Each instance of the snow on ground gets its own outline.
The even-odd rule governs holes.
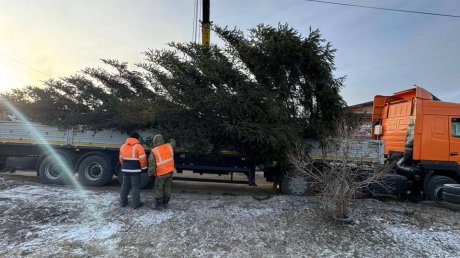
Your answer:
[[[273,196],[266,200],[259,201],[248,195],[239,196],[208,194],[174,193],[170,209],[158,212],[149,208],[153,203],[152,191],[143,191],[142,196],[147,206],[136,210],[129,207],[118,208],[118,189],[104,188],[83,191],[61,186],[48,186],[31,182],[23,182],[7,179],[0,186],[0,257],[206,257],[393,257],[397,256],[412,257],[458,257],[460,253],[460,213],[432,205],[416,204],[395,201],[357,200],[353,203],[351,215],[356,223],[349,225],[341,225],[323,218],[318,197]]]

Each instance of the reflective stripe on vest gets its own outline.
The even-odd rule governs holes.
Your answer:
[[[163,144],[152,149],[152,151],[155,155],[156,167],[156,175],[159,176],[172,172],[175,170],[174,163],[174,153],[171,145],[169,144]],[[164,148],[167,146],[169,148]]]
[[[131,157],[122,157],[123,163],[121,172],[140,172],[142,171],[140,166],[139,159],[145,156],[145,155],[139,156],[141,157],[136,157],[136,147],[140,144],[136,144],[132,146]],[[124,148],[124,145],[121,147]]]

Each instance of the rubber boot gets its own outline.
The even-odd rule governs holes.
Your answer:
[[[170,197],[164,197],[163,200],[163,206],[166,210],[168,208],[168,204],[170,199]]]
[[[156,204],[154,208],[156,210],[163,210],[163,198],[156,198]]]

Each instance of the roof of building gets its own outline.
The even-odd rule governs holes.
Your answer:
[[[366,102],[350,106],[346,107],[350,109],[363,107],[372,106],[373,106],[373,101],[368,101],[370,102]]]

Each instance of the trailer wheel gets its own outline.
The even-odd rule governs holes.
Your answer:
[[[92,154],[84,158],[80,163],[78,169],[79,178],[82,183],[88,186],[103,186],[109,183],[112,179],[113,175],[112,171],[112,167],[110,161],[107,157],[100,155],[96,154]]]
[[[141,177],[140,188],[142,189],[146,188],[153,182],[152,178],[147,174],[149,173],[141,173]],[[123,181],[123,174],[121,171],[121,166],[119,165],[116,172],[120,185],[120,187]]]
[[[69,183],[73,176],[73,170],[71,165],[69,159],[62,154],[58,154],[58,157],[51,155],[49,155],[43,159],[40,163],[38,171],[41,179],[42,183],[49,184],[64,184]]]
[[[308,182],[308,181],[307,177],[299,175],[290,175],[284,174],[281,178],[281,191],[283,194],[294,195],[302,196],[305,195],[309,195],[313,192],[312,190],[313,186],[311,182]]]
[[[451,178],[446,176],[437,175],[432,177],[431,177],[429,181],[425,190],[426,194],[428,200],[439,202],[442,201],[443,186],[446,184],[455,184],[456,182],[455,180]]]

